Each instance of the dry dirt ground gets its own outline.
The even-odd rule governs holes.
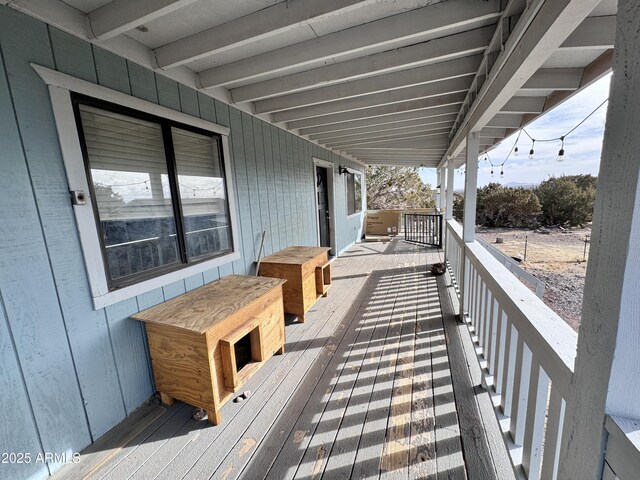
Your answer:
[[[545,283],[544,302],[577,331],[580,321],[585,276],[587,263],[583,259],[585,244],[585,236],[591,233],[590,227],[564,230],[552,227],[547,235],[534,230],[516,229],[490,229],[481,227],[476,231],[479,237],[495,246],[508,255],[524,259],[526,237],[528,239],[526,257],[519,265]],[[496,237],[503,237],[504,244],[495,244]],[[589,245],[587,245],[586,259],[588,259]]]

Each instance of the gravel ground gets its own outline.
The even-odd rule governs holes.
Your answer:
[[[547,234],[521,229],[496,229],[478,228],[477,233],[481,238],[497,247],[507,255],[524,258],[525,238],[527,238],[527,259],[519,264],[528,271],[545,283],[544,302],[571,326],[577,332],[580,321],[586,264],[583,260],[585,235],[590,235],[590,227],[578,229],[550,229]],[[503,237],[504,244],[495,244],[496,237]]]

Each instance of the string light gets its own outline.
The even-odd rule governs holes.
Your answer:
[[[534,159],[534,155],[535,139],[532,139],[532,144],[531,148],[529,152],[529,157],[528,155],[529,160],[533,160]]]
[[[494,175],[496,167],[500,166],[500,176],[504,178],[504,166],[512,154],[518,157],[518,143],[521,133],[524,133],[532,142],[531,148],[529,152],[529,159],[533,160],[535,152],[535,142],[554,142],[561,141],[561,146],[556,159],[559,163],[565,161],[565,154],[564,143],[565,139],[599,110],[602,106],[608,102],[607,98],[590,113],[582,120],[562,136],[556,138],[546,139],[534,139],[525,128],[519,130],[516,139],[507,156],[503,162],[494,164],[487,153],[485,153],[484,161],[489,161],[491,168],[490,172],[492,177]]]
[[[485,155],[485,161],[489,162],[491,166],[491,176],[494,176],[494,168],[499,166],[500,168],[500,176],[504,178],[504,165],[509,157],[507,157],[502,163],[498,164],[494,164],[491,160],[487,152]],[[514,149],[514,147],[512,147],[512,152]]]
[[[564,143],[564,137],[565,136],[561,137],[561,147],[558,153],[558,155],[556,159],[559,162],[563,162],[565,158]]]

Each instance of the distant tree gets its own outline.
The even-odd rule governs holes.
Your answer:
[[[574,226],[586,223],[592,220],[595,197],[597,178],[591,175],[576,175],[570,176],[553,177],[545,181],[535,190],[542,206],[541,221],[547,225],[561,225]]]
[[[476,224],[491,227],[531,228],[537,226],[539,216],[541,212],[541,207],[537,197],[533,191],[528,189],[504,187],[497,183],[491,183],[477,190]],[[463,198],[454,200],[453,213],[456,219],[462,219],[463,209]]]
[[[431,187],[423,182],[418,172],[418,168],[406,167],[368,166],[366,174],[367,202],[367,208],[376,210],[383,209],[428,208],[434,207],[435,203]]]
[[[453,215],[456,220],[461,221],[463,220],[464,204],[464,198],[460,196],[456,196],[454,197],[453,206]]]

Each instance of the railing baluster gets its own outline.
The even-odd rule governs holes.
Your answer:
[[[542,463],[541,478],[552,480],[557,480],[560,450],[565,412],[566,404],[557,388],[552,381],[548,409],[546,430],[544,438],[544,448],[542,458]]]
[[[485,285],[484,303],[483,314],[484,318],[482,332],[482,343],[483,355],[488,367],[489,363],[489,350],[488,333],[490,329],[491,318],[492,296],[490,291],[486,284]]]
[[[474,322],[475,329],[476,343],[479,343],[480,339],[480,333],[479,333],[481,326],[481,313],[482,287],[482,283],[479,272],[474,267],[474,271],[476,276],[476,291],[474,316],[475,324]]]
[[[528,396],[522,459],[522,465],[528,479],[536,479],[540,478],[542,455],[542,449],[544,434],[545,415],[549,390],[549,377],[536,360],[532,359],[531,366],[529,388]]]
[[[495,331],[496,325],[496,318],[498,306],[492,292],[488,288],[488,323],[485,335],[485,341],[486,345],[485,354],[485,358],[487,362],[487,369],[490,374],[493,375],[494,356],[496,337]]]
[[[518,333],[507,317],[505,325],[506,329],[506,335],[504,367],[502,378],[502,392],[501,404],[504,416],[510,417],[512,410],[512,398],[513,398],[515,362],[518,339]]]
[[[497,324],[496,328],[497,342],[497,348],[495,349],[494,372],[495,377],[494,382],[494,388],[497,394],[502,395],[503,391],[503,383],[505,364],[505,360],[507,345],[507,336],[508,324],[506,314],[498,304],[499,310],[497,314]]]
[[[523,445],[526,414],[526,408],[528,397],[529,383],[529,379],[531,371],[531,352],[519,332],[518,337],[516,356],[514,384],[512,399],[512,406],[510,427],[510,431],[513,442],[519,446]]]

